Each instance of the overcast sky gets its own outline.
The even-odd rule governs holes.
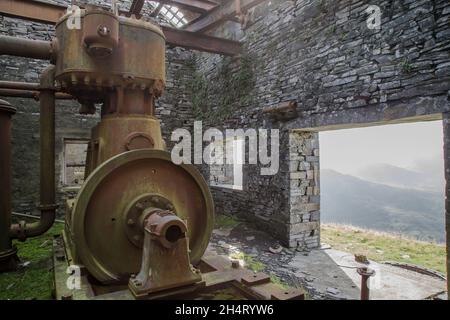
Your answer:
[[[320,151],[321,169],[332,169],[345,174],[357,175],[358,171],[368,166],[384,163],[408,169],[416,169],[427,163],[438,163],[443,167],[443,130],[441,121],[408,124],[388,125],[366,128],[320,132]]]

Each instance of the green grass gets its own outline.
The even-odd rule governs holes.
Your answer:
[[[18,254],[21,262],[31,262],[28,266],[19,268],[17,272],[4,273],[0,274],[0,300],[10,299],[15,300],[37,299],[40,300],[51,299],[51,286],[52,272],[51,268],[52,242],[54,236],[62,232],[63,224],[56,223],[48,232],[41,236],[35,238],[31,238],[24,242],[14,241],[18,249]]]
[[[362,254],[371,260],[378,262],[388,261],[413,264],[444,273],[446,268],[445,261],[445,246],[434,243],[419,241],[396,235],[341,225],[322,225],[321,234],[321,241],[330,245],[335,249],[355,254]]]

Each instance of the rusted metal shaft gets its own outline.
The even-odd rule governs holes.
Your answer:
[[[37,91],[18,89],[4,89],[0,87],[0,96],[7,97],[29,98],[36,100],[40,100],[40,93],[41,92]],[[74,99],[74,97],[68,94],[57,92],[55,93],[55,98],[59,100],[70,100]]]
[[[368,284],[368,282],[369,278],[375,274],[375,271],[365,267],[361,268],[358,268],[357,271],[360,276],[361,274],[361,300],[369,300],[370,296],[370,290]]]
[[[12,245],[8,232],[11,224],[11,142],[11,117],[16,111],[10,104],[3,100],[0,100],[0,182],[0,262],[0,271],[8,271],[15,268],[17,259],[16,254],[17,250]]]
[[[56,49],[56,45],[50,41],[35,40],[20,38],[9,36],[0,36],[0,55],[7,55],[38,59],[47,60],[52,60],[55,54]]]
[[[32,90],[34,91],[39,90],[39,83],[15,82],[17,81],[0,81],[0,88],[3,89],[7,89],[26,90]]]
[[[45,233],[54,224],[56,210],[55,187],[55,99],[54,76],[54,66],[48,66],[41,76],[40,89],[40,203],[41,219],[37,222],[29,224],[22,222],[11,227],[11,237],[24,240],[28,237],[34,237]]]

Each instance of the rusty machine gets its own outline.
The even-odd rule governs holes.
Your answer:
[[[303,298],[303,293],[298,290],[285,290],[271,283],[267,275],[248,271],[235,262],[205,254],[213,228],[214,208],[212,197],[204,179],[193,165],[173,165],[161,134],[160,122],[154,115],[154,100],[161,96],[165,87],[165,37],[159,26],[149,21],[118,15],[116,8],[106,10],[95,7],[85,7],[80,14],[81,28],[70,28],[71,13],[67,13],[56,23],[56,38],[51,42],[27,40],[5,37],[0,38],[0,53],[19,56],[51,60],[51,65],[43,72],[38,89],[40,106],[41,174],[40,221],[30,224],[23,222],[10,226],[10,160],[9,156],[10,118],[15,110],[4,101],[0,105],[0,116],[2,135],[1,175],[5,177],[2,208],[0,261],[5,269],[14,267],[16,252],[11,243],[12,238],[21,240],[41,234],[50,228],[55,218],[55,98],[72,98],[80,102],[80,114],[94,114],[97,106],[101,106],[101,121],[93,128],[87,154],[85,182],[75,199],[67,199],[64,235],[54,241],[55,293],[58,299],[160,298],[183,297],[187,294],[199,294],[230,285],[245,297],[284,299]],[[71,287],[66,284],[75,276],[80,276],[80,286]],[[29,89],[26,84],[11,83],[9,88],[19,90]],[[67,274],[68,267],[74,274]]]

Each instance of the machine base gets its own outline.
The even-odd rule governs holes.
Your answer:
[[[283,288],[271,282],[270,277],[263,273],[256,273],[241,267],[237,263],[233,263],[226,257],[206,252],[197,268],[201,270],[203,281],[200,285],[191,285],[154,293],[138,299],[184,299],[211,300],[215,299],[226,300],[244,300],[248,299],[267,300],[304,300],[305,295],[303,290],[291,288]],[[54,239],[53,243],[54,297],[58,300],[136,300],[126,285],[102,285],[95,282],[84,267],[74,265],[69,246],[65,245],[63,236]]]

